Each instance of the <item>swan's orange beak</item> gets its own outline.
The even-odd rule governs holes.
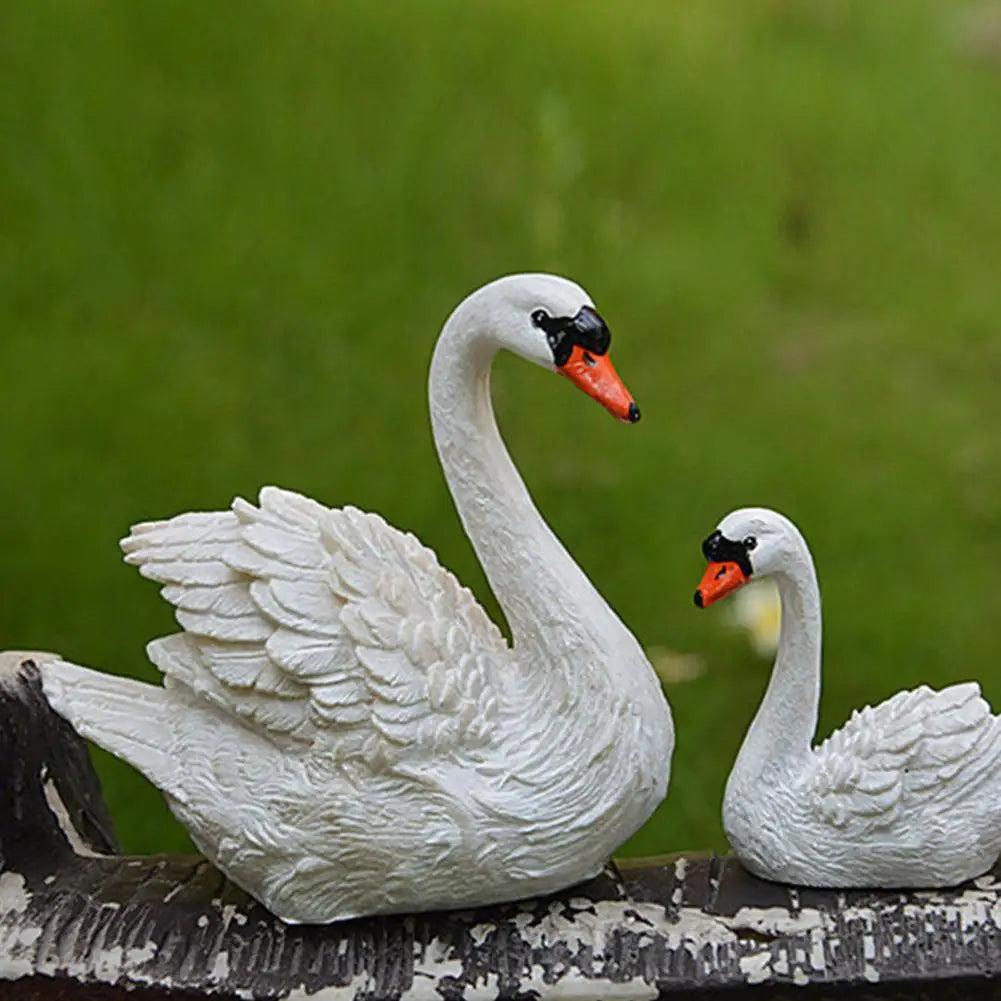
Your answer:
[[[633,398],[617,374],[607,353],[603,355],[596,355],[588,352],[579,345],[575,345],[566,363],[557,370],[599,403],[614,416],[623,422],[634,423],[640,419],[640,411]]]
[[[701,608],[707,607],[747,583],[750,578],[746,576],[737,563],[733,562],[709,562],[699,588],[695,593],[695,604]]]

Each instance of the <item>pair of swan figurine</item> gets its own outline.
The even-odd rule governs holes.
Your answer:
[[[41,656],[42,684],[51,703],[79,732],[136,767],[159,788],[201,852],[287,922],[327,922],[368,914],[465,907],[553,892],[598,874],[609,855],[647,819],[666,793],[675,736],[670,710],[645,653],[540,517],[500,438],[490,402],[490,363],[500,348],[566,376],[622,421],[636,422],[640,412],[608,360],[609,331],[583,289],[547,274],[498,279],[469,296],[448,318],[434,351],[428,392],[435,445],[460,517],[511,628],[510,645],[471,595],[414,537],[354,508],[330,509],[286,489],[264,488],[256,505],[237,498],[229,511],[190,514],[136,526],[122,544],[128,561],[161,585],[183,631],[148,644],[148,655],[165,677],[161,688]],[[727,786],[724,810],[727,833],[748,868],[767,878],[824,886],[953,884],[984,872],[1001,851],[1001,727],[973,684],[904,693],[858,715],[816,750],[811,750],[819,691],[820,610],[815,578],[805,543],[790,523],[769,511],[730,514],[705,544],[709,568],[698,601],[707,605],[754,575],[776,574],[783,597],[782,641],[771,683]]]

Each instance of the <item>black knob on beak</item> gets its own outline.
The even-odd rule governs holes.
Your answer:
[[[628,419],[630,423],[635,423],[640,420],[641,414],[636,402],[630,402],[628,410]]]

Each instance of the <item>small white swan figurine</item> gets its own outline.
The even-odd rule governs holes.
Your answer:
[[[976,683],[958,684],[937,692],[926,686],[898,693],[876,707],[854,712],[847,724],[816,748],[811,747],[817,723],[821,662],[821,611],[817,578],[806,542],[791,521],[774,511],[752,507],[730,513],[702,545],[708,566],[694,600],[699,607],[707,606],[756,577],[775,577],[782,601],[780,642],[769,685],[727,782],[723,807],[723,824],[734,851],[749,870],[766,879],[817,887],[949,887],[983,874],[1001,854],[1001,719],[993,716]]]
[[[230,511],[188,514],[136,526],[122,544],[128,561],[161,585],[184,631],[150,643],[147,654],[164,675],[163,688],[88,670],[56,659],[42,664],[44,689],[52,704],[79,732],[136,767],[159,787],[200,850],[230,877],[288,922],[328,922],[360,915],[471,906],[555,891],[598,874],[609,855],[645,821],[666,793],[674,736],[670,711],[643,650],[541,519],[498,434],[488,389],[492,358],[502,348],[569,378],[623,421],[637,421],[640,411],[610,365],[608,329],[583,289],[565,279],[540,274],[503,277],[472,294],[455,309],[442,330],[431,364],[429,394],[435,443],[455,504],[514,635],[511,647],[477,602],[416,538],[354,508],[331,509],[285,489],[264,488],[256,505],[237,498]]]

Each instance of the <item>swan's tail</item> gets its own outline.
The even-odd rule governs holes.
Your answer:
[[[36,661],[41,673],[44,692],[52,708],[70,723],[79,734],[135,767],[160,788],[178,797],[182,778],[173,748],[173,734],[170,722],[173,714],[171,693],[163,688],[134,680],[92,670],[67,662],[55,655],[40,655]]]

